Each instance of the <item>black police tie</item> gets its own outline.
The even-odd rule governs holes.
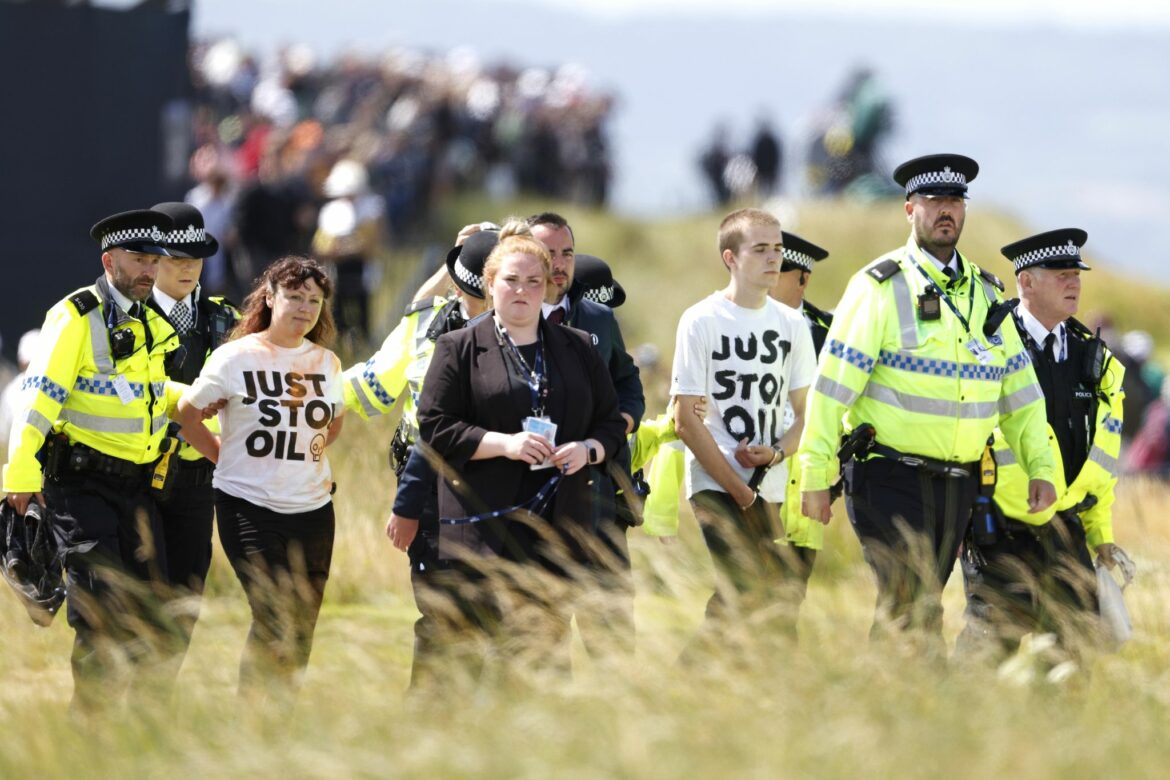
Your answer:
[[[550,312],[546,319],[547,319],[548,323],[554,325],[559,325],[563,323],[565,316],[565,309],[559,306]]]
[[[152,349],[152,344],[153,340],[150,328],[146,321],[144,308],[141,303],[135,302],[130,308],[128,315],[133,318],[140,321],[143,326],[146,345],[148,352]]]
[[[955,282],[958,277],[957,271],[949,265],[943,267],[942,271],[948,280],[947,284],[949,286]]]
[[[1056,339],[1055,333],[1050,333],[1045,337],[1044,350],[1044,354],[1051,362],[1055,363],[1056,361],[1054,347]]]
[[[193,325],[191,313],[190,309],[186,301],[178,301],[172,309],[170,315],[170,319],[176,332],[181,336],[187,333]]]

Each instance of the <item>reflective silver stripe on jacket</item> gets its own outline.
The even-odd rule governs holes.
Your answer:
[[[994,419],[997,410],[995,402],[962,402],[931,398],[901,392],[871,380],[865,389],[863,395],[873,400],[912,412],[937,416],[964,419]]]
[[[846,406],[850,406],[860,397],[858,393],[839,383],[822,375],[818,375],[814,385],[814,391],[826,396]]]
[[[1008,396],[1002,397],[999,401],[999,412],[1003,415],[1008,415],[1020,409],[1037,400],[1043,400],[1043,395],[1042,390],[1038,384],[1034,383],[1023,388],[1015,392]]]
[[[895,302],[898,315],[901,343],[903,350],[914,349],[919,345],[917,329],[917,322],[914,305],[905,272],[894,275],[892,280]]]
[[[60,415],[61,419],[86,430],[102,433],[141,434],[144,426],[141,418],[116,418],[89,414],[72,409],[63,409]],[[166,417],[161,420],[165,427]],[[159,427],[155,427],[156,432]]]
[[[30,426],[37,430],[43,436],[47,436],[52,428],[52,422],[38,411],[34,409],[30,409],[26,415],[25,424]]]
[[[115,366],[110,351],[109,340],[101,309],[99,306],[91,310],[86,314],[89,324],[92,351],[95,365],[99,373],[110,375],[115,374]]]
[[[1108,454],[1098,446],[1094,445],[1091,449],[1088,456],[1088,460],[1096,463],[1107,471],[1110,475],[1116,475],[1118,471],[1118,459]]]
[[[357,377],[353,377],[349,380],[353,393],[358,400],[367,417],[374,417],[380,415],[381,411],[370,402],[362,388],[362,384]]]
[[[156,433],[165,428],[168,425],[169,419],[165,413],[152,419],[151,429],[152,433]]]
[[[995,450],[994,453],[997,466],[1003,466],[1016,465],[1018,461],[1014,452],[1009,448],[1002,450]]]

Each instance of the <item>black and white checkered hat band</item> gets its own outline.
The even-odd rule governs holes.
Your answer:
[[[101,246],[103,251],[108,248],[130,242],[148,240],[159,243],[169,235],[154,225],[149,228],[136,228],[112,231],[102,237]]]
[[[952,171],[948,166],[941,171],[932,171],[920,174],[908,180],[906,187],[907,194],[911,194],[926,186],[967,186],[966,176],[960,172]]]
[[[175,230],[168,233],[163,241],[167,244],[183,244],[202,243],[206,240],[204,228],[198,228],[193,225],[189,225],[185,230]]]
[[[813,258],[809,255],[786,248],[783,248],[782,255],[783,260],[792,263],[801,267],[808,271],[812,271],[814,262]]]
[[[474,289],[481,291],[483,290],[483,278],[475,274],[465,267],[457,257],[454,264],[454,271],[458,279]]]
[[[597,288],[589,289],[584,292],[582,298],[601,304],[608,304],[615,296],[615,288],[612,286],[604,286]]]
[[[1014,259],[1015,270],[1018,271],[1031,266],[1054,260],[1073,260],[1080,261],[1081,257],[1079,247],[1070,240],[1067,244],[1056,246],[1043,247],[1023,254]]]

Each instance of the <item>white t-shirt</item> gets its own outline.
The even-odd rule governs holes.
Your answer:
[[[341,362],[333,352],[307,340],[298,348],[280,348],[255,333],[227,343],[212,352],[201,373],[183,397],[193,406],[201,408],[226,397],[228,405],[218,413],[222,433],[220,455],[212,485],[223,492],[277,512],[288,514],[311,511],[328,504],[333,483],[330,465],[324,451],[328,424],[341,413]]]
[[[769,298],[760,309],[747,309],[733,303],[718,291],[686,310],[678,324],[670,394],[708,397],[708,410],[704,422],[726,460],[748,482],[753,470],[739,466],[733,457],[738,441],[746,436],[751,444],[775,445],[785,430],[784,412],[790,390],[809,387],[817,370],[814,348],[807,324],[800,313]],[[686,456],[686,484],[688,498],[701,490],[723,490],[688,449]],[[763,499],[770,502],[783,502],[787,477],[786,462],[769,470],[758,491]]]

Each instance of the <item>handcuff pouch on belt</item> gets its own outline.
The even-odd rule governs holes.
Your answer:
[[[411,444],[407,439],[405,432],[405,426],[400,422],[395,431],[390,443],[389,458],[391,467],[397,480],[400,480],[405,469],[411,450]]]

